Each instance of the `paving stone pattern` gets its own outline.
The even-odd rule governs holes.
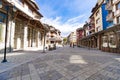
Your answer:
[[[32,59],[27,62],[24,62],[24,63],[14,67],[15,68],[7,69],[7,70],[0,73],[0,80],[120,80],[120,54],[110,53],[102,52],[98,50],[90,50],[82,48],[76,48],[78,47],[73,48],[68,46],[63,47],[65,48],[59,48],[56,50],[48,52],[44,54],[38,54],[42,52],[37,51],[33,53],[37,53],[33,55],[40,57],[35,57],[33,60],[33,56],[32,54]],[[19,60],[15,59],[15,61],[13,60],[16,64]],[[31,55],[27,55],[30,59],[31,57]],[[23,50],[22,52],[24,52]],[[22,57],[24,58],[26,57]],[[22,59],[21,57],[20,59]],[[25,60],[27,59],[23,59]],[[12,65],[12,62],[11,63]],[[7,63],[6,64],[7,66]]]

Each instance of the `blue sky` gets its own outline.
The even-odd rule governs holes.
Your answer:
[[[39,10],[42,15],[45,16],[40,20],[44,23],[46,23],[53,26],[61,31],[61,35],[64,37],[69,35],[69,33],[76,30],[77,28],[82,27],[85,22],[85,20],[86,22],[91,14],[91,11],[92,9],[95,5],[97,1],[98,0],[36,0],[36,1],[39,6],[40,10]]]

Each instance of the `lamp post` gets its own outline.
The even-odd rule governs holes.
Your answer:
[[[7,5],[6,6],[6,24],[5,37],[5,41],[4,45],[5,43],[4,50],[4,60],[3,58],[2,63],[7,62],[6,55],[7,44],[7,40],[8,28],[8,20],[9,22],[8,17],[9,13],[8,15],[10,7],[15,8],[15,7]],[[2,2],[0,2],[0,8],[2,8]],[[13,11],[16,11],[14,8]]]
[[[5,41],[4,54],[4,58],[2,62],[2,63],[7,62],[6,56],[6,52],[7,40],[7,36],[8,24],[8,17],[9,7],[7,5],[7,9],[5,10],[7,10],[6,17],[6,26],[5,37]]]

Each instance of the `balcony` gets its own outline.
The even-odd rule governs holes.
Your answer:
[[[37,14],[34,12],[33,13],[34,18],[32,18],[39,21],[41,17]]]
[[[106,18],[107,21],[113,21],[113,15],[114,17],[113,12],[112,12],[108,14]]]
[[[111,1],[107,2],[106,9],[108,10],[112,10],[113,6],[112,5],[112,1],[110,0]]]
[[[18,0],[7,0],[7,2],[12,3],[14,3],[12,4],[18,8],[16,9],[18,9],[23,12],[27,15],[32,18],[34,18],[34,16],[31,11],[30,9],[24,7],[24,5],[22,4],[23,3]]]
[[[90,21],[90,24],[94,24],[95,22],[92,18]]]
[[[57,35],[53,33],[50,35],[54,37]]]
[[[120,16],[120,9],[118,9],[118,10],[114,12],[114,16]]]
[[[93,24],[92,23],[89,27],[89,31],[95,30],[95,25]]]
[[[120,0],[113,0],[113,4],[118,4],[116,3],[120,2]]]

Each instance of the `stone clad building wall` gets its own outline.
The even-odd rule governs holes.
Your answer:
[[[11,52],[14,49],[21,50],[21,49],[23,50],[30,47],[39,47],[43,45],[43,35],[44,27],[41,23],[40,21],[39,21],[42,16],[37,10],[38,10],[36,5],[34,3],[34,7],[32,4],[33,7],[30,7],[32,6],[25,1],[21,2],[20,3],[22,4],[17,4],[19,3],[13,0],[10,1],[13,1],[13,4],[14,2],[17,9],[17,10],[15,13],[13,10],[13,6],[10,2],[9,4],[9,0],[7,1],[2,0],[2,8],[0,10],[0,53],[3,53],[4,51],[5,41],[6,23],[7,25],[6,21],[6,17],[7,15],[6,6],[10,7],[9,8],[8,15],[7,37],[7,52]],[[29,5],[28,12],[21,11],[23,7],[23,4],[24,2],[27,7],[28,7]],[[34,14],[31,17],[29,14],[29,10],[33,11]],[[32,1],[31,4],[33,3]],[[39,17],[36,17],[37,16]]]

